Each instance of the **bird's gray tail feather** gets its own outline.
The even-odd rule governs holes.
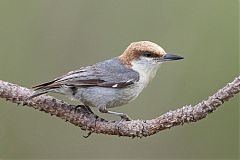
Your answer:
[[[30,99],[40,96],[40,95],[48,93],[50,91],[44,90],[46,91],[42,90],[36,90],[38,91],[34,91],[32,95],[29,97],[27,98]]]
[[[35,97],[39,96],[43,94],[45,94],[54,90],[54,89],[59,87],[60,86],[56,84],[55,86],[54,84],[55,80],[45,83],[32,87],[33,89],[34,87],[34,90],[33,94],[27,99],[31,99]]]

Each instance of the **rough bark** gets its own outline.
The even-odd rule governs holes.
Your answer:
[[[186,123],[195,122],[200,120],[204,118],[215,110],[220,106],[226,101],[227,101],[240,91],[240,75],[232,82],[228,84],[206,100],[203,101],[192,107],[191,105],[187,105],[173,111],[170,111],[154,119],[148,120],[142,120],[122,121],[118,122],[108,121],[97,116],[85,109],[81,107],[75,110],[75,106],[67,104],[67,103],[50,96],[44,95],[28,100],[28,97],[32,94],[32,90],[13,84],[6,82],[0,80],[0,97],[17,104],[34,108],[56,116],[77,126],[84,130],[91,131],[88,133],[100,133],[104,134],[113,135],[133,137],[144,137],[152,135],[166,129]]]

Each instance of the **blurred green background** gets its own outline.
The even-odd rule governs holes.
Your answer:
[[[232,0],[117,0],[32,0],[0,0],[0,79],[27,87],[50,80],[71,70],[116,56],[120,55],[131,42],[142,40],[150,40],[162,46],[167,52],[174,53],[184,56],[185,60],[164,64],[161,68],[156,77],[138,98],[132,103],[114,110],[126,113],[134,119],[150,119],[187,104],[195,104],[205,99],[236,77],[239,73],[238,63],[239,59],[238,46],[238,0]],[[124,158],[155,159],[239,159],[239,125],[238,120],[239,96],[226,103],[214,113],[202,120],[196,123],[173,128],[159,133],[150,137],[138,139],[93,134],[88,140],[81,137],[87,133],[78,128],[57,118],[27,107],[21,107],[1,99],[0,104],[0,158],[80,158],[101,158],[120,159]],[[70,102],[67,98],[54,94],[54,96]],[[100,116],[111,119],[115,117],[102,115],[96,111]]]

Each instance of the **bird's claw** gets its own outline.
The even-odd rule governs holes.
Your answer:
[[[72,109],[76,111],[78,108],[81,108],[90,113],[94,114],[94,113],[90,108],[89,106],[82,105],[78,105],[76,106]]]
[[[84,107],[82,108],[86,109],[89,113],[95,114],[94,113],[89,106],[83,105]]]
[[[86,134],[88,135],[83,135],[84,138],[88,138],[92,133],[91,131]]]
[[[132,119],[127,115],[121,115],[120,118],[121,116],[121,120],[119,121],[131,121]]]

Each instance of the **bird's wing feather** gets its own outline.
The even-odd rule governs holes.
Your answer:
[[[61,77],[55,79],[55,80],[39,85],[35,86],[36,90],[41,89],[51,89],[61,87],[62,85],[73,86],[97,86],[104,87],[119,88],[123,88],[128,86],[139,80],[139,74],[136,72],[124,66],[115,58],[115,59],[103,61],[94,65],[81,68],[79,70],[73,71],[72,71]]]

